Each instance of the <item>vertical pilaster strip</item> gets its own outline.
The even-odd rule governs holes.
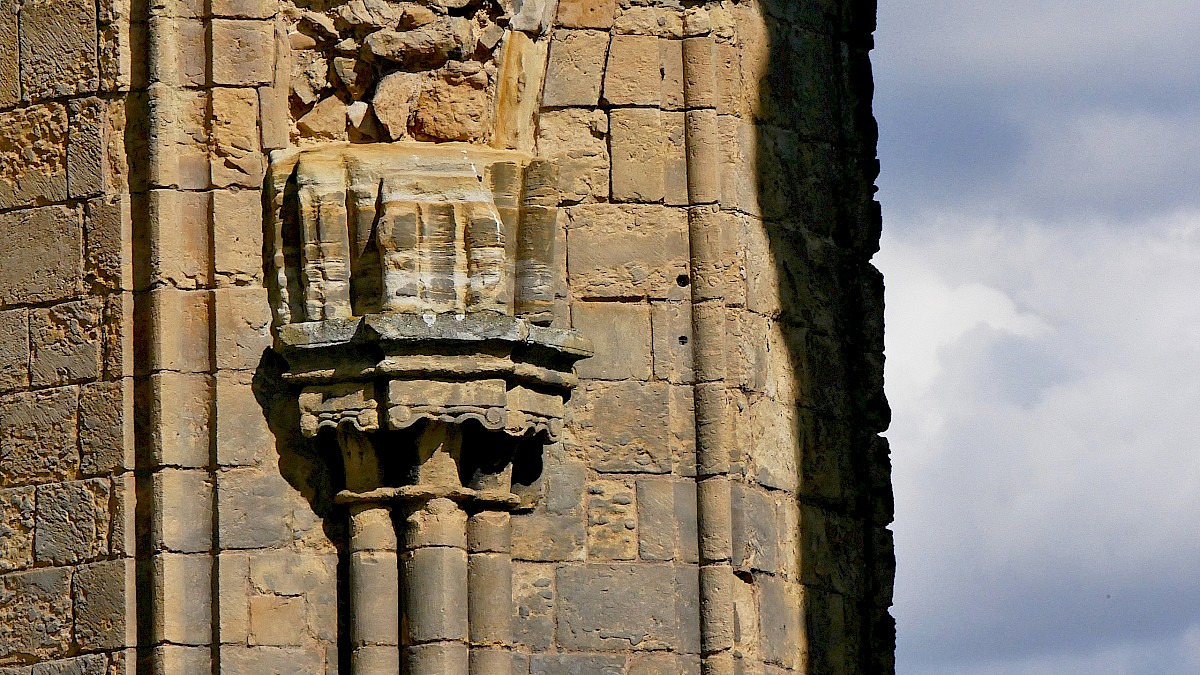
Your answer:
[[[692,306],[692,319],[697,468],[697,520],[701,568],[699,573],[702,672],[706,675],[724,675],[734,673],[733,647],[734,643],[733,586],[730,483],[731,424],[726,406],[726,316],[724,278],[721,267],[720,226],[719,138],[713,86],[716,80],[713,55],[714,45],[704,7],[690,8],[684,16],[683,66],[688,210]]]

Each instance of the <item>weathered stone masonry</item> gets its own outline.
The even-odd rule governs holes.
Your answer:
[[[892,671],[890,476],[882,382],[882,279],[869,262],[880,237],[869,55],[876,7],[867,0],[396,0],[25,0],[0,7],[0,675],[353,673],[871,673]]]

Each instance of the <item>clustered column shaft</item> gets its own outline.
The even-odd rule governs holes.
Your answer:
[[[399,614],[396,599],[399,593],[397,538],[389,507],[386,503],[368,502],[350,505],[350,543],[349,585],[351,597],[351,667],[353,675],[393,675],[399,672]],[[358,492],[365,492],[382,486],[382,479],[374,449],[365,433],[344,426],[337,430],[345,464],[348,489]]]

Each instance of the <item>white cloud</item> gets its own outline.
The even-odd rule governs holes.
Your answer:
[[[888,389],[895,413],[890,437],[894,453],[899,568],[896,595],[901,664],[954,663],[959,672],[1028,672],[1146,672],[1135,669],[1087,670],[1106,645],[1138,644],[1184,633],[1200,613],[1200,583],[1194,580],[1200,545],[1193,526],[1200,519],[1200,453],[1193,449],[1200,427],[1200,307],[1193,290],[1200,287],[1200,214],[1183,214],[1130,228],[988,221],[948,214],[919,226],[901,223],[887,238],[877,260],[888,281]],[[993,660],[1010,670],[986,671]],[[1047,662],[1059,670],[1038,670]]]

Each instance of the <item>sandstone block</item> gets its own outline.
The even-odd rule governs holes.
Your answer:
[[[30,670],[30,675],[105,675],[110,672],[108,668],[108,660],[105,655],[99,654],[88,655],[36,664]]]
[[[545,479],[546,487],[543,504],[548,513],[565,515],[578,513],[581,507],[587,475],[587,466],[583,462],[573,461],[564,461],[551,464]]]
[[[838,514],[811,505],[802,505],[800,511],[800,525],[801,549],[800,567],[801,581],[807,586],[814,586],[850,597],[862,597],[864,590],[864,549],[866,533],[862,522],[854,518]]]
[[[557,573],[557,585],[559,596],[559,614],[556,634],[559,645],[567,649],[594,651],[654,650],[669,649],[678,643],[676,608],[676,579],[673,567],[639,564],[588,565],[561,567]]]
[[[310,110],[297,120],[296,127],[300,134],[306,137],[339,140],[345,140],[347,136],[347,124],[349,113],[348,106],[336,96],[330,95],[317,102]]]
[[[73,578],[72,589],[75,640],[84,650],[116,650],[136,643],[134,562],[130,558],[93,563],[77,567]]]
[[[664,129],[663,144],[664,192],[664,203],[673,206],[687,206],[691,198],[688,187],[687,144],[688,140],[685,128],[685,112],[663,112]]]
[[[85,271],[89,281],[93,281],[110,290],[133,290],[133,268],[131,212],[128,195],[94,198],[85,205],[84,227],[86,246],[86,253],[84,257]]]
[[[50,308],[33,310],[30,314],[31,381],[34,386],[53,386],[98,378],[100,370],[101,347],[99,329],[103,304],[98,298],[61,304]]]
[[[61,2],[34,2],[22,6],[20,13],[20,55],[23,98],[29,100],[67,96],[92,92],[97,89],[99,72],[96,49],[97,24],[95,3],[82,0],[65,0]]]
[[[616,302],[577,302],[572,308],[572,325],[594,343],[595,356],[580,361],[577,366],[579,377],[612,380],[630,379],[646,380],[650,378],[652,362],[651,354],[650,309],[648,305]]]
[[[151,190],[148,198],[151,224],[149,278],[138,280],[139,290],[162,284],[180,289],[197,289],[211,284],[209,271],[212,248],[209,230],[209,209],[211,193],[174,190]]]
[[[170,288],[151,290],[148,311],[150,316],[143,320],[143,325],[148,325],[155,337],[152,348],[144,357],[147,362],[139,372],[168,371],[188,373],[200,373],[209,372],[212,366],[209,348],[209,330],[211,295],[209,291],[189,291]]]
[[[530,657],[529,675],[557,675],[569,673],[573,675],[623,675],[625,671],[626,657],[614,655],[580,655],[558,654],[538,654]]]
[[[677,521],[676,517],[680,510],[676,505],[676,481],[665,478],[640,479],[636,482],[638,531],[638,548],[641,559],[662,561],[675,559],[678,547],[679,531],[685,524]]]
[[[251,645],[284,646],[298,646],[304,639],[306,632],[305,602],[303,597],[287,597],[271,595],[260,595],[249,598],[249,639]]]
[[[835,503],[846,503],[847,491],[853,482],[853,468],[851,464],[851,433],[846,423],[841,420],[802,410],[798,414],[797,424],[800,436],[800,469],[799,484],[800,494]]]
[[[598,104],[604,73],[603,65],[609,41],[609,33],[596,31],[557,31],[552,40],[542,104],[547,107],[594,106]]]
[[[214,256],[214,264],[219,283],[238,285],[252,284],[262,278],[262,192],[254,190],[219,190],[212,193]]]
[[[220,552],[218,556],[218,586],[220,590],[219,609],[219,620],[220,642],[225,643],[247,643],[249,636],[249,599],[251,595],[251,588],[249,582],[249,564],[250,554],[245,552]]]
[[[669,440],[671,451],[676,467],[676,473],[683,476],[696,476],[696,454],[695,441],[696,435],[694,391],[691,385],[672,385],[668,394],[669,421]]]
[[[694,378],[692,366],[692,320],[690,304],[685,302],[653,302],[651,312],[653,343],[654,376],[658,379],[666,380],[674,384],[691,384]]]
[[[671,449],[668,439],[668,384],[656,382],[591,382],[582,386],[572,398],[571,405],[575,442],[586,449],[591,467],[602,472],[639,473],[665,473],[671,470]]]
[[[763,397],[750,403],[747,415],[742,416],[742,421],[750,426],[751,445],[747,452],[752,474],[757,482],[768,487],[795,492],[799,486],[801,453],[799,411],[791,403],[781,403],[771,398]]]
[[[222,372],[217,375],[216,388],[217,463],[224,466],[253,465],[274,454],[275,438],[268,426],[264,411],[256,399],[252,384],[253,373],[249,372]]]
[[[39,200],[52,201],[66,200],[68,195],[66,161],[67,157],[68,119],[67,107],[58,103],[46,103],[18,109],[0,114],[0,208],[10,208],[32,204]],[[17,214],[7,214],[4,219],[13,219],[3,231],[20,233],[25,226],[20,222],[30,217]]]
[[[142,402],[137,411],[147,417],[140,423],[149,431],[149,444],[157,465],[197,468],[208,467],[210,458],[210,402],[212,398],[212,382],[209,376],[165,372],[150,376],[148,385],[139,385],[137,396]]]
[[[0,572],[6,572],[31,566],[34,560],[33,549],[35,518],[35,488],[31,486],[19,488],[0,489]]]
[[[0,486],[8,486],[70,480],[76,476],[79,466],[76,445],[76,412],[78,393],[75,387],[60,388],[0,397],[0,455],[5,458],[0,471]]]
[[[216,366],[220,369],[235,369],[252,370],[258,367],[264,352],[271,344],[270,330],[271,312],[266,289],[259,287],[220,288],[213,292],[216,308]]]
[[[71,570],[67,568],[43,568],[0,576],[0,624],[6,628],[0,634],[0,659],[11,661],[17,658],[47,660],[65,655],[71,644],[71,605],[70,586]]]
[[[80,469],[84,474],[93,475],[106,474],[117,470],[133,468],[133,385],[131,381],[124,381],[91,383],[80,387],[78,436],[81,459]]]
[[[266,19],[270,18],[274,10],[273,5],[265,0],[214,0],[211,4],[211,12],[216,17]]]
[[[28,311],[24,309],[0,311],[0,390],[9,390],[27,387],[29,383],[29,328]]]
[[[6,6],[0,9],[0,52],[8,56],[0,61],[0,108],[9,108],[16,105],[20,99],[20,86],[19,57],[13,57],[19,54],[18,27],[18,8],[14,6]]]
[[[544,651],[550,648],[553,642],[557,599],[554,567],[550,565],[514,562],[513,567],[513,593],[516,616],[514,623],[514,637],[516,643],[534,651]]]
[[[617,5],[617,0],[559,0],[556,22],[562,26],[570,28],[590,28],[606,30],[612,27]]]
[[[213,64],[212,68],[213,83],[219,85],[248,86],[270,84],[274,78],[275,31],[271,21],[224,19],[213,19],[211,24]]]
[[[90,479],[38,486],[36,492],[37,505],[34,554],[36,561],[55,564],[67,564],[108,554],[111,522],[110,501],[111,486],[108,479]]]
[[[167,468],[158,471],[153,477],[153,487],[155,510],[155,519],[151,527],[151,537],[156,547],[167,551],[185,553],[200,553],[212,549],[213,487],[208,471],[201,470],[187,470]]]
[[[309,508],[274,467],[274,475],[255,469],[233,469],[222,471],[218,479],[218,510],[220,521],[219,539],[223,549],[264,548],[289,544],[294,540],[292,511],[296,508]]]
[[[620,3],[613,23],[616,34],[635,35],[652,35],[663,37],[680,38],[683,34],[683,17],[682,13],[662,5],[639,5],[631,3]]]
[[[49,206],[28,210],[0,213],[0,231],[7,233],[0,241],[0,304],[46,302],[68,298],[79,292],[81,281],[82,228],[77,210],[58,206]]]
[[[760,644],[762,648],[764,661],[788,668],[799,668],[806,641],[803,633],[804,623],[802,614],[804,605],[798,584],[768,575],[756,575],[755,580],[759,589],[760,615]]]
[[[687,296],[688,255],[688,227],[685,211],[654,205],[585,204],[567,208],[568,281],[575,297],[590,298],[640,297],[681,299]],[[684,279],[685,286],[680,286],[679,279]]]
[[[211,601],[212,557],[204,554],[157,554],[153,560],[154,583],[153,588],[155,615],[153,619],[152,633],[154,641],[164,641],[184,645],[207,645],[211,640],[211,622],[212,616]],[[196,672],[183,670],[167,672]]]
[[[293,675],[299,673],[322,673],[325,666],[320,650],[316,647],[298,648],[286,648],[263,646],[222,646],[221,651],[221,671],[230,675]]]
[[[569,203],[606,198],[610,190],[609,150],[607,141],[608,121],[602,112],[583,109],[568,109],[544,112],[539,116],[538,133],[538,147],[543,156],[554,161],[559,169],[559,186],[562,200]]]
[[[651,35],[614,35],[609,49],[604,81],[604,100],[611,105],[625,105],[660,106],[663,80],[663,73],[659,39]]]
[[[682,111],[685,107],[684,70],[683,55],[683,40],[659,40],[662,75],[661,103],[664,110]]]
[[[423,74],[402,72],[390,74],[379,81],[376,87],[376,92],[372,100],[374,113],[392,139],[396,140],[408,137],[413,110],[421,91],[429,84],[429,77]]]
[[[151,185],[157,187],[176,187],[180,189],[203,190],[210,187],[209,130],[209,93],[205,91],[173,89],[165,86],[152,86],[148,100],[149,107],[148,162],[148,178]]]
[[[557,561],[580,560],[584,558],[586,538],[585,522],[582,516],[577,514],[563,515],[536,512],[516,514],[513,517],[514,537],[512,554],[514,559],[533,561]]]
[[[264,169],[264,160],[261,150],[258,123],[259,114],[257,90],[249,88],[213,88],[212,93],[212,116],[213,160],[210,165],[212,184],[218,187],[238,186],[256,188],[261,186]],[[268,46],[272,44],[273,32],[267,32]]]
[[[775,499],[762,489],[734,484],[731,491],[733,556],[732,563],[736,568],[766,572],[774,574],[779,572],[783,545],[789,534],[780,530],[780,514]]]
[[[100,98],[74,99],[70,103],[70,127],[67,151],[67,168],[68,192],[72,198],[81,198],[99,194],[105,189],[104,137],[107,126],[107,104]]]
[[[590,560],[634,560],[638,555],[638,525],[633,482],[618,480],[601,480],[589,483],[587,493],[588,541],[588,555]]]
[[[633,656],[629,662],[628,675],[700,675],[700,660],[698,656],[666,654],[651,654]]]
[[[610,114],[610,123],[612,162],[612,200],[619,202],[662,202],[665,195],[662,114],[658,109],[642,108],[613,109]]]
[[[164,675],[176,673],[204,673],[211,672],[212,666],[211,648],[207,646],[201,647],[194,647],[174,645],[161,645],[154,648],[153,655],[155,666],[153,675]]]

